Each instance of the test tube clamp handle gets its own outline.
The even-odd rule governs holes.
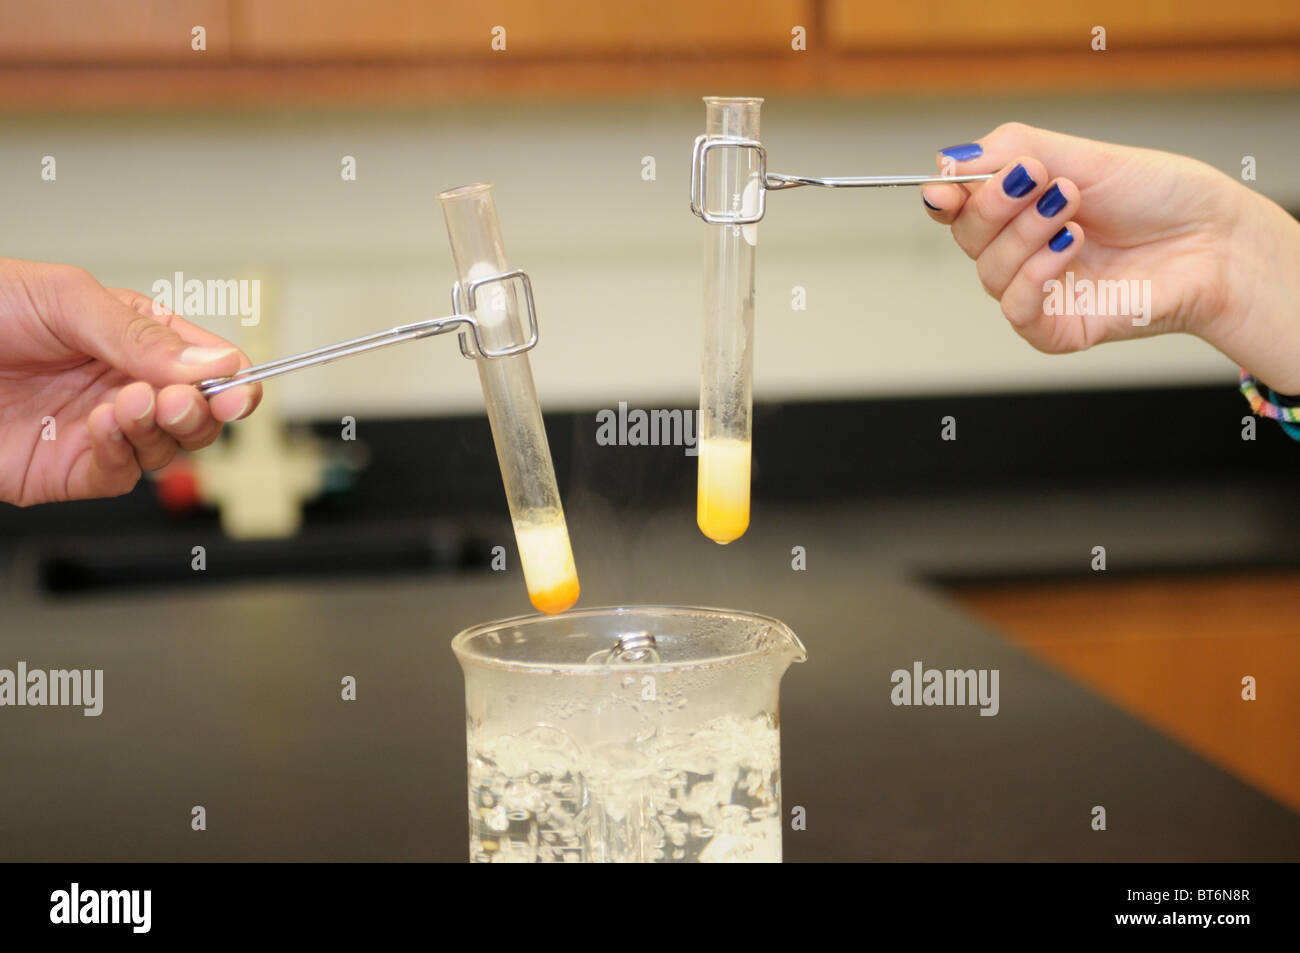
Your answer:
[[[992,174],[941,175],[816,177],[767,172],[766,148],[757,140],[735,137],[702,135],[696,138],[693,149],[691,177],[691,211],[709,224],[736,225],[755,224],[765,216],[766,192],[809,186],[828,188],[853,188],[915,186],[930,184],[976,182],[992,178]],[[714,211],[706,208],[707,182],[707,161],[709,151],[723,148],[749,149],[755,153],[757,167],[755,175],[759,183],[756,206],[753,210]]]
[[[258,382],[294,371],[324,364],[380,348],[458,330],[461,353],[468,358],[498,359],[523,353],[533,348],[538,342],[538,328],[535,303],[530,279],[524,270],[514,269],[465,282],[455,282],[452,290],[453,314],[447,316],[400,326],[242,369],[232,376],[205,380],[195,385],[202,395],[210,397],[230,388]],[[478,309],[478,290],[489,283],[517,280],[522,286],[527,318],[527,337],[520,342],[488,347],[483,339],[481,326],[472,313]]]

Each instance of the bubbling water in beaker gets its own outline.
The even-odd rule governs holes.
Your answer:
[[[682,862],[779,861],[781,857],[780,752],[777,697],[782,673],[806,654],[795,635],[777,620],[734,611],[669,607],[627,607],[512,619],[465,630],[452,642],[466,679],[470,855],[477,862]]]

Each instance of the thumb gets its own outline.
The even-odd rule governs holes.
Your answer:
[[[156,316],[141,314],[113,295],[84,270],[68,267],[52,277],[54,293],[43,297],[52,304],[53,313],[42,315],[45,322],[65,344],[103,361],[138,379],[159,387],[179,383],[194,383],[209,378],[233,374],[240,367],[240,355],[235,347],[204,347],[190,344],[165,323],[171,313],[160,309]]]
[[[1124,161],[1123,153],[1132,151],[1125,147],[1072,136],[1015,122],[1009,122],[999,126],[975,142],[950,147],[940,151],[937,158],[940,169],[946,174],[972,174],[997,172],[1015,159],[1029,155],[1042,161],[1051,176],[1069,178],[1082,188],[1103,178]]]

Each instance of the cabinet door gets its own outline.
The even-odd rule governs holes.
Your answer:
[[[860,0],[826,0],[826,31],[829,45],[845,50],[982,50],[997,49],[1034,52],[1052,49],[1089,49],[1094,26],[1105,27],[1108,49],[1148,48],[1184,44],[1208,45],[1259,42],[1279,42],[1300,37],[1300,0],[1247,0],[1241,3],[1218,0],[1063,0],[1047,5],[1026,0],[1004,0],[970,5],[941,0],[909,0],[905,3],[865,3]]]
[[[0,0],[0,62],[17,63],[97,62],[104,63],[173,63],[184,60],[199,65],[228,59],[230,44],[230,0]],[[200,26],[204,28],[206,49],[200,53],[192,48],[193,29]]]
[[[570,54],[749,52],[757,54],[788,50],[793,27],[810,24],[814,0],[558,0],[373,0],[361,4],[351,0],[234,0],[237,55],[253,60],[364,59],[404,59],[436,55],[533,58]],[[505,52],[492,49],[493,29],[504,28]]]

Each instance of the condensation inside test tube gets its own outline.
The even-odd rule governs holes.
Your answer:
[[[698,459],[697,522],[705,536],[723,545],[741,537],[748,528],[750,505],[754,282],[757,225],[706,224],[704,263],[704,330],[701,366],[700,449]],[[704,207],[717,212],[756,214],[761,186],[754,150],[721,146],[706,153]],[[761,99],[706,97],[706,137],[758,140]]]
[[[476,357],[476,361],[530,601],[541,612],[552,614],[565,611],[577,603],[580,587],[527,352],[503,358]],[[490,186],[472,185],[439,194],[461,285],[508,271]],[[478,286],[474,316],[485,345],[495,350],[524,340],[526,320],[521,321],[522,295],[508,282],[492,282]]]

